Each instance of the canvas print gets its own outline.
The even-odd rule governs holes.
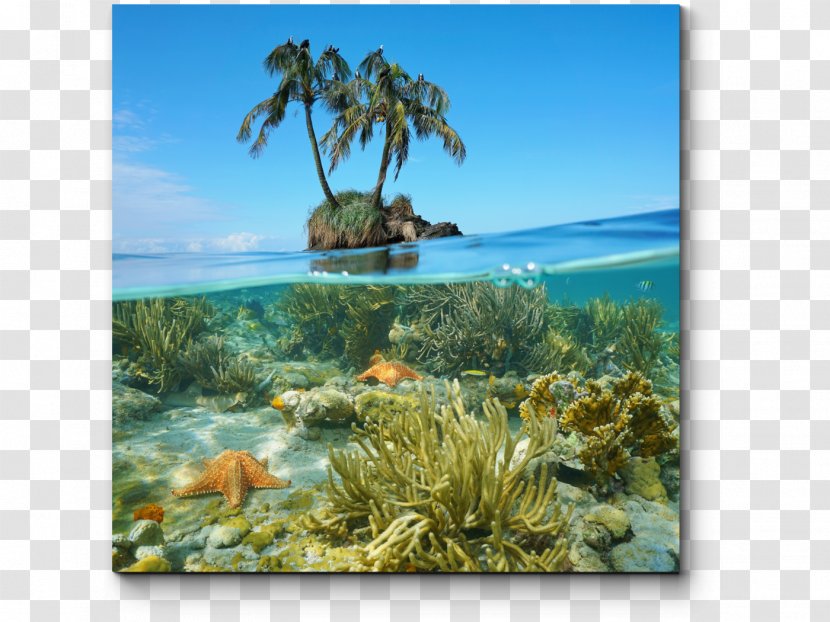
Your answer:
[[[254,572],[521,573],[676,572],[679,567],[679,9],[675,6],[120,6],[113,7],[112,569],[119,572]]]

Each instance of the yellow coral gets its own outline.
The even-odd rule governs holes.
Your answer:
[[[540,377],[534,381],[528,396],[519,406],[519,414],[526,422],[529,418],[529,405],[539,418],[547,416],[556,417],[558,405],[556,398],[552,392],[552,386],[561,380],[565,380],[571,383],[575,387],[575,381],[562,377],[558,373],[554,372]],[[520,387],[524,389],[523,385],[517,385],[516,389],[517,393]]]
[[[556,433],[555,420],[531,417],[527,426],[511,438],[507,426],[507,412],[497,400],[483,402],[484,420],[466,414],[457,381],[446,389],[450,405],[438,409],[434,398],[422,390],[420,408],[409,416],[365,423],[363,429],[353,426],[355,440],[361,451],[335,451],[330,444],[329,503],[320,511],[303,518],[304,527],[327,532],[337,537],[368,532],[373,540],[364,548],[361,568],[398,572],[413,566],[422,571],[550,571],[561,570],[568,550],[563,536],[572,513],[555,502],[556,480],[548,476],[547,464],[543,464],[539,476],[525,482],[521,477],[529,461],[549,451]],[[543,553],[528,552],[508,538],[524,532],[544,537]],[[520,437],[527,432],[530,440],[524,455],[508,468]]]
[[[561,416],[560,423],[563,430],[577,432],[585,437],[585,445],[578,455],[585,469],[600,484],[604,484],[634,456],[648,458],[664,453],[676,447],[676,439],[673,434],[674,426],[662,415],[660,400],[652,394],[652,385],[642,374],[631,372],[606,389],[598,381],[588,381],[585,387],[587,394],[571,403]]]

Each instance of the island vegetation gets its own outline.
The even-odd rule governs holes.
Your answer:
[[[315,59],[308,38],[296,45],[290,36],[286,42],[274,48],[263,61],[266,72],[280,80],[274,93],[253,107],[244,118],[237,135],[238,142],[251,143],[249,152],[252,157],[259,157],[267,146],[271,132],[283,124],[289,104],[296,103],[303,107],[312,156],[323,195],[323,201],[311,210],[306,226],[308,249],[359,248],[461,234],[456,225],[446,222],[433,225],[415,214],[410,196],[399,194],[385,205],[383,191],[390,169],[395,180],[408,160],[412,141],[436,138],[442,141],[444,151],[459,165],[466,159],[466,148],[459,134],[445,119],[452,103],[446,91],[420,73],[414,78],[400,65],[385,59],[383,46],[367,54],[353,74],[338,48],[330,45]],[[326,177],[349,158],[355,140],[363,150],[376,136],[382,136],[383,145],[376,182],[368,191],[346,190],[334,193]],[[332,125],[318,140],[311,112],[319,102],[332,116]],[[324,167],[321,153],[328,157],[328,172]],[[259,120],[260,126],[255,136],[254,126]]]

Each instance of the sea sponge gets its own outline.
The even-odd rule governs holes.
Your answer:
[[[164,514],[164,509],[156,504],[151,503],[134,511],[133,516],[133,520],[136,521],[145,519],[152,520],[158,523],[163,522]]]

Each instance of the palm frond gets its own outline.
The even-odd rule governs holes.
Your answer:
[[[247,142],[250,138],[252,134],[251,126],[259,116],[267,112],[270,103],[276,94],[275,95],[259,103],[248,112],[244,118],[237,135],[236,140],[241,143]]]
[[[270,54],[264,59],[263,64],[264,68],[268,74],[272,76],[278,73],[284,73],[293,65],[298,48],[294,43],[285,43],[274,48]]]
[[[365,78],[370,80],[379,73],[381,69],[388,67],[389,63],[378,51],[368,52],[368,54],[360,64],[358,68]]]
[[[279,126],[285,117],[285,111],[290,98],[288,89],[284,89],[277,92],[273,97],[268,100],[267,110],[268,114],[261,127],[256,140],[252,144],[249,150],[251,157],[256,158],[260,156],[267,145],[269,135],[271,131]]]

